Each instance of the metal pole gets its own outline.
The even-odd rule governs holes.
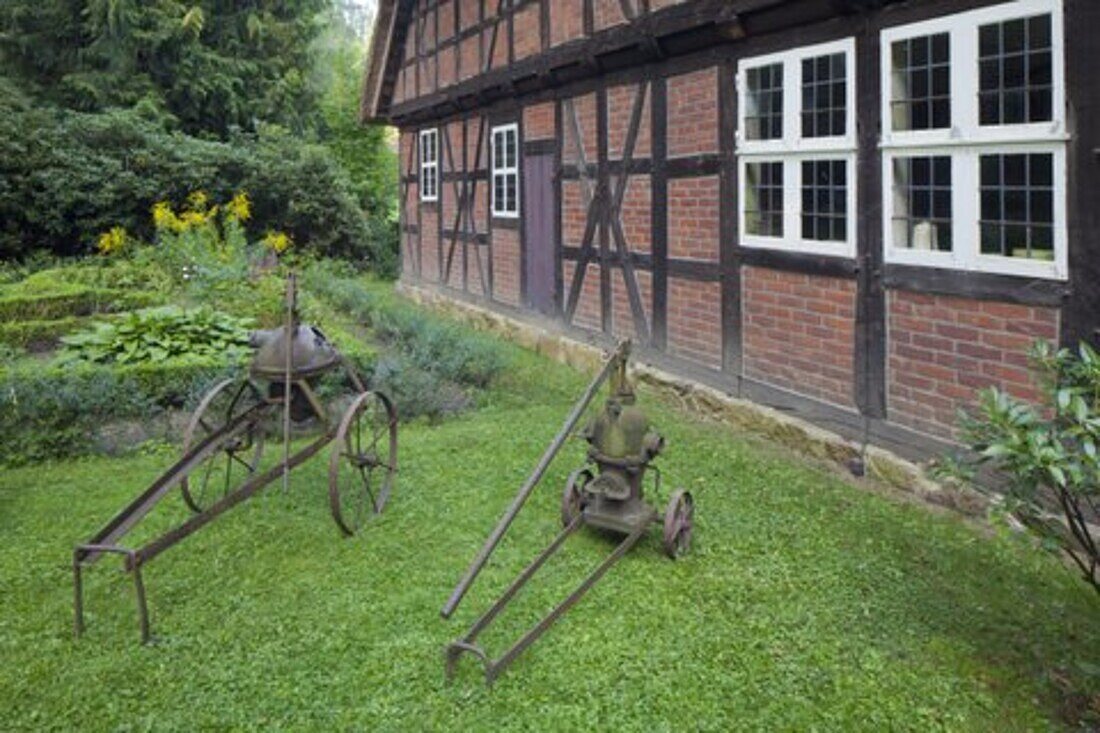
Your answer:
[[[441,611],[442,618],[449,618],[457,607],[501,539],[563,445],[602,385],[627,357],[630,347],[630,340],[623,340],[608,359],[600,372],[588,387],[567,418],[561,429],[541,458],[534,470],[523,485],[456,587]]]

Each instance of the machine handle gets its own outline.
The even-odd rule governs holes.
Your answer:
[[[617,369],[624,367],[630,351],[630,340],[623,340],[608,358],[600,372],[590,384],[567,418],[561,429],[542,456],[535,468],[521,488],[454,590],[441,611],[442,618],[449,618],[471,586],[492,553],[576,425],[602,385]]]

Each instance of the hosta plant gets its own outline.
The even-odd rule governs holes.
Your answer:
[[[208,308],[186,310],[172,305],[129,313],[119,319],[95,325],[92,329],[62,338],[63,347],[60,358],[66,361],[82,361],[104,364],[116,363],[123,364],[156,363],[184,356],[226,356],[229,361],[237,358],[248,348],[251,320],[234,317]]]

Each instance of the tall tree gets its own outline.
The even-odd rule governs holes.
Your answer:
[[[274,123],[299,133],[314,129],[319,122],[315,90],[308,84],[304,70],[311,68],[313,43],[323,27],[322,12],[330,8],[332,0],[5,0],[0,10],[0,65],[39,99],[85,112],[144,104],[171,116],[186,133],[227,137],[233,129],[253,130],[261,123]]]

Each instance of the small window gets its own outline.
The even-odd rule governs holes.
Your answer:
[[[492,164],[491,185],[491,203],[493,215],[500,217],[517,217],[519,209],[518,195],[518,126],[515,123],[491,128],[491,160]]]
[[[747,91],[746,96],[747,109],[744,119],[746,137],[750,140],[769,140],[783,138],[783,65],[779,63],[748,69],[746,76]]]
[[[802,193],[801,222],[803,239],[827,242],[845,242],[847,238],[847,160],[814,160],[802,162]]]
[[[856,139],[854,110],[855,88],[854,39],[849,38],[743,60],[737,65],[741,112],[737,137],[740,178],[739,227],[741,245],[849,257],[855,254],[855,228],[854,224]]]
[[[771,237],[783,237],[783,162],[761,162],[746,164],[745,209],[745,226],[747,233],[758,236]]]
[[[1053,111],[1053,57],[1051,16],[1047,14],[1024,19],[1018,18],[982,26],[979,31],[980,121],[982,125],[1007,125],[1051,121]]]
[[[803,59],[801,64],[802,74],[802,103],[801,107],[802,137],[809,138],[843,136],[846,132],[847,85],[847,66],[845,52]]]
[[[1053,156],[1049,154],[993,154],[981,156],[980,169],[981,215],[981,254],[1049,261],[1054,259],[1054,211]]]
[[[952,251],[952,181],[950,156],[917,156],[913,157],[898,157],[893,160],[893,183],[894,201],[892,223],[893,247],[912,250],[941,251]]]
[[[436,201],[438,197],[438,131],[434,129],[420,131],[420,145],[420,200],[427,202]]]
[[[950,127],[951,121],[950,56],[949,33],[939,33],[900,40],[891,44],[891,98],[892,126],[895,131],[938,129]]]

